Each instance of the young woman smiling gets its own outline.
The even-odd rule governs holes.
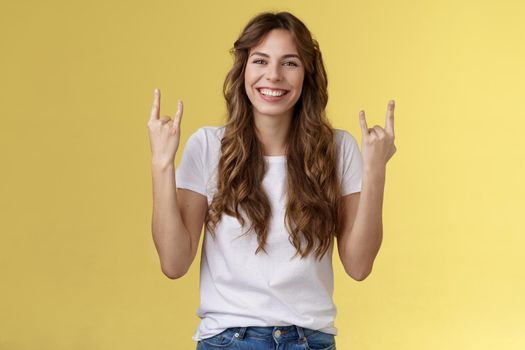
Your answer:
[[[288,12],[264,12],[251,19],[231,49],[234,61],[222,87],[227,106],[227,122],[222,126],[202,126],[189,137],[177,169],[173,165],[180,138],[180,127],[183,110],[182,100],[173,121],[169,116],[160,117],[160,91],[155,89],[153,105],[148,125],[152,155],[153,197],[152,231],[162,270],[170,278],[180,278],[187,272],[196,256],[202,229],[205,225],[200,268],[200,305],[196,313],[202,321],[193,337],[199,350],[216,349],[284,349],[322,350],[335,349],[335,306],[332,299],[333,291],[332,253],[335,237],[338,242],[338,254],[347,274],[359,282],[369,275],[382,241],[382,204],[386,164],[395,152],[393,123],[394,102],[388,104],[386,126],[369,128],[361,110],[362,152],[350,132],[332,128],[325,114],[328,99],[326,74],[319,45],[303,22]]]

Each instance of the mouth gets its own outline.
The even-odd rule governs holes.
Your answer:
[[[273,102],[282,100],[289,92],[289,90],[276,89],[256,88],[260,97],[264,100],[269,102]]]

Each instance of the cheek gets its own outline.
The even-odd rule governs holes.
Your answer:
[[[304,74],[301,72],[294,72],[294,74],[289,77],[289,81],[291,85],[295,87],[296,89],[300,89],[302,87],[304,80]]]
[[[295,87],[299,95],[300,94],[302,93],[302,89],[304,81],[303,77],[301,76],[299,76],[294,82],[293,84]]]
[[[244,74],[245,80],[245,81],[249,81],[248,82],[252,81],[256,73],[256,72],[253,71],[249,65],[248,68],[247,66]]]
[[[248,71],[246,71],[244,78],[244,83],[245,87],[247,90],[251,90],[251,86],[255,83],[254,82],[253,74],[252,74]]]

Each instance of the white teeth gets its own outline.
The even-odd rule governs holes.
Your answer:
[[[265,95],[277,97],[277,96],[281,96],[285,94],[285,92],[283,91],[275,91],[267,89],[260,89],[259,91],[263,94]]]

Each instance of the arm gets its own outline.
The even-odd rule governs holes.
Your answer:
[[[205,196],[190,190],[176,190],[176,181],[173,163],[166,165],[152,162],[153,192],[152,236],[160,259],[162,272],[171,279],[179,278],[186,274],[195,258],[198,246],[207,207],[207,200]]]
[[[338,248],[341,261],[348,275],[358,281],[362,281],[370,274],[375,259],[381,246],[383,229],[382,224],[382,209],[383,195],[385,180],[385,171],[375,171],[365,168],[364,171],[362,192],[348,195],[343,197],[342,209],[342,229],[341,234],[338,239]]]
[[[338,242],[339,255],[347,273],[356,280],[360,281],[366,278],[371,272],[373,264],[381,245],[383,232],[382,219],[382,208],[385,183],[386,164],[396,151],[394,143],[394,100],[388,103],[385,130],[377,125],[369,129],[366,122],[364,111],[360,112],[360,123],[363,136],[363,171],[362,192],[358,194],[348,195],[343,198],[341,218],[342,222]]]
[[[181,190],[177,193],[174,167],[173,163],[180,139],[180,125],[183,109],[182,101],[179,99],[177,112],[173,120],[167,116],[159,118],[160,102],[160,91],[155,88],[153,104],[148,123],[150,142],[152,153],[153,201],[153,210],[151,228],[156,249],[160,258],[161,268],[165,275],[173,279],[183,276],[188,270],[195,257],[207,207],[207,199],[205,195],[188,190]],[[190,149],[195,149],[196,143],[188,141],[190,151],[183,153],[182,169],[191,169],[191,157],[186,153],[192,153]],[[200,169],[196,169],[197,177]]]

